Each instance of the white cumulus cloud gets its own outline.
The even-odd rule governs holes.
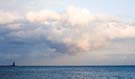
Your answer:
[[[41,24],[43,26],[37,26],[35,29],[22,31],[16,32],[12,35],[15,35],[21,38],[30,38],[34,37],[34,39],[40,39],[45,38],[54,44],[58,44],[60,46],[55,48],[57,49],[58,48],[61,50],[66,50],[63,52],[70,52],[68,53],[77,52],[86,52],[100,48],[104,47],[105,46],[110,42],[115,39],[134,38],[135,36],[135,26],[132,25],[128,23],[125,23],[114,17],[108,17],[100,15],[95,15],[93,14],[88,10],[84,8],[77,8],[72,6],[72,7],[67,8],[63,13],[55,12],[47,10],[33,12],[33,11],[27,13],[25,18],[31,23],[37,24]],[[64,48],[64,49],[61,48],[65,47]]]

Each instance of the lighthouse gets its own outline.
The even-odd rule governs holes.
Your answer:
[[[12,65],[14,68],[16,66],[14,61]]]

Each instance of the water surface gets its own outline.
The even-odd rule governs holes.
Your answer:
[[[23,67],[0,67],[0,79],[135,79],[135,66],[58,66],[60,67],[56,66],[27,66]]]

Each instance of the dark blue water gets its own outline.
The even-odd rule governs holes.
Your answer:
[[[58,67],[52,66],[54,67],[0,67],[0,79],[135,79],[135,66],[111,66],[107,67],[109,66],[91,67],[86,66],[78,67],[63,67],[65,66]]]

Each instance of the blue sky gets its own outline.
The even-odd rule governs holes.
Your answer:
[[[9,64],[13,61],[16,61],[18,65],[125,65],[134,64],[135,50],[135,16],[135,12],[134,8],[135,0],[28,0],[0,0],[0,58],[1,56],[0,64]]]

